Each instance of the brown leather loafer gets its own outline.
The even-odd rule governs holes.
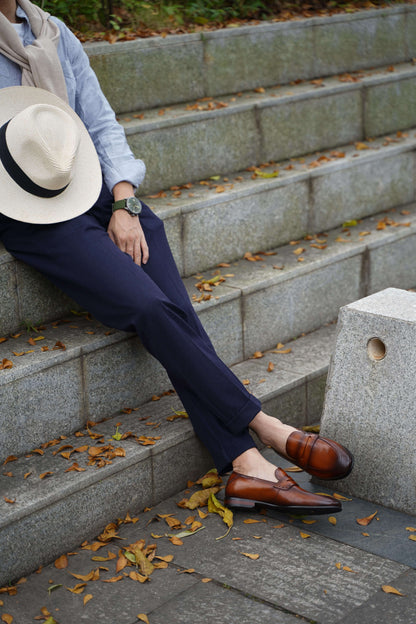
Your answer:
[[[236,507],[248,509],[253,508],[257,505],[271,507],[279,511],[292,514],[319,514],[336,513],[342,510],[341,503],[333,497],[314,494],[299,487],[294,480],[281,469],[277,468],[275,472],[277,482],[273,482],[254,477],[246,476],[233,472],[230,476],[225,491],[225,504],[230,507]]]
[[[286,444],[286,458],[292,461],[297,465],[312,475],[322,479],[340,479],[344,478],[351,472],[353,465],[353,456],[346,448],[332,440],[322,437],[316,434],[305,433],[299,430],[292,433],[289,437]]]

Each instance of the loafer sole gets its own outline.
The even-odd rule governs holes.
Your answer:
[[[339,512],[343,509],[339,506],[327,506],[323,507],[284,505],[280,506],[275,504],[251,499],[247,499],[230,497],[224,499],[224,504],[229,507],[244,509],[252,509],[257,506],[266,507],[277,510],[277,511],[293,515],[316,515],[331,514]]]

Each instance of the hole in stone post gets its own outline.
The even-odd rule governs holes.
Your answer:
[[[383,359],[386,354],[386,347],[384,343],[381,339],[375,337],[369,340],[367,344],[367,352],[370,358],[374,361],[379,361]]]

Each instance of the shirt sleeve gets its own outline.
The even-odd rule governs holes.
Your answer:
[[[84,123],[95,145],[99,158],[105,182],[110,191],[119,181],[127,181],[137,188],[143,180],[145,175],[145,166],[143,161],[135,158],[127,142],[124,130],[121,125],[117,122],[115,114],[102,91],[97,78],[90,65],[89,59],[80,42],[66,26],[58,19],[52,18],[59,25],[61,33],[60,44],[63,48],[65,56],[64,72],[67,83],[72,77],[74,84],[74,109]],[[68,77],[68,69],[71,75]]]

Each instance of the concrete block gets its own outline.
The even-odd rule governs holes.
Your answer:
[[[352,19],[350,15],[346,16],[337,16],[315,26],[315,69],[316,75],[331,75],[340,72],[350,72],[358,69],[392,64],[407,60],[405,42],[406,17],[404,11],[397,13],[391,13],[387,12],[377,15],[373,12],[367,17],[361,14]]]
[[[180,214],[178,214],[174,217],[163,219],[166,235],[168,239],[169,245],[176,264],[181,275],[184,275],[184,264],[183,257],[184,253],[183,246],[182,221]]]
[[[320,422],[323,410],[326,386],[327,379],[327,375],[325,374],[308,381],[306,385],[306,424],[311,425]]]
[[[358,254],[352,257],[337,261],[308,273],[304,273],[268,288],[243,295],[245,357],[249,357],[257,350],[265,350],[278,341],[285,342],[304,332],[309,332],[336,318],[340,306],[355,300],[360,296],[361,256]]]
[[[140,191],[144,194],[188,182],[192,180],[205,178],[219,173],[238,170],[259,162],[258,142],[259,138],[253,109],[236,112],[223,109],[218,111],[214,111],[208,116],[200,114],[200,120],[189,121],[189,123],[170,124],[163,127],[160,122],[147,131],[128,135],[128,139],[133,152],[146,163],[147,174]]]
[[[0,386],[0,429],[8,434],[2,436],[0,442],[0,458],[4,459],[10,455],[18,455],[29,451],[44,442],[75,430],[83,425],[83,394],[81,364],[80,359],[73,360],[44,370]],[[5,370],[0,373],[4,375],[9,371]]]
[[[414,395],[414,380],[416,364],[416,294],[393,288],[389,288],[344,307],[340,312],[337,342],[330,369],[321,430],[322,434],[335,439],[349,448],[355,457],[355,465],[351,475],[336,484],[340,490],[391,508],[416,515],[416,454],[413,436],[409,432],[413,432],[416,424],[416,413]]]
[[[197,479],[207,471],[214,467],[214,462],[208,452],[196,436],[193,434],[186,440],[182,440],[178,445],[172,446],[160,452],[156,446],[152,452],[152,461],[154,492],[153,491],[154,503],[157,503],[177,493],[179,488],[186,487],[187,481]]]
[[[416,110],[414,104],[416,96],[416,77],[404,78],[398,81],[390,81],[383,84],[377,84],[366,88],[364,108],[364,128],[365,136],[371,137],[406,129],[416,125]]]
[[[184,225],[183,234],[184,238],[185,274],[188,275],[206,269],[224,261],[231,261],[243,256],[247,250],[266,250],[277,246],[306,233],[308,216],[305,207],[308,203],[308,185],[306,180],[257,192],[253,185],[252,193],[236,198],[231,195],[230,200],[222,199],[215,203],[183,215]]]
[[[241,302],[239,296],[239,292],[234,292],[230,289],[226,289],[229,294],[229,300],[225,299],[217,305],[215,299],[202,304],[195,303],[194,307],[220,358],[228,365],[241,361],[243,358],[243,335],[241,309]]]
[[[203,97],[204,93],[202,68],[203,50],[200,36],[196,34],[169,36],[164,39],[160,37],[118,43],[114,45],[103,43],[86,45],[85,48],[90,58],[90,62],[111,105],[117,113],[134,111],[187,101]]]
[[[16,269],[20,310],[20,321],[28,321],[34,325],[60,318],[73,309],[79,309],[79,306],[46,278],[35,270],[21,262],[16,261]]]
[[[376,246],[369,245],[369,262],[368,293],[374,293],[386,288],[393,287],[404,289],[412,288],[416,286],[416,235],[412,234],[390,243],[387,243]]]
[[[285,23],[243,27],[230,31],[221,30],[203,34],[205,67],[206,93],[211,96],[269,86],[279,83],[286,83],[296,79],[307,79],[313,77],[313,29],[304,24]]]
[[[312,231],[320,231],[336,227],[349,219],[358,219],[394,207],[409,203],[415,198],[414,179],[415,156],[411,151],[362,162],[359,157],[344,163],[334,172],[327,171],[322,176],[318,171],[312,175],[312,189],[314,206],[311,227]]]
[[[2,336],[17,329],[19,322],[19,318],[18,303],[16,283],[15,265],[14,261],[11,261],[0,264],[0,291],[2,294],[2,302],[0,308],[0,335]]]
[[[312,93],[308,93],[308,97],[285,97],[273,104],[259,105],[260,126],[263,139],[261,162],[272,160],[281,160],[309,153],[315,151],[346,144],[360,138],[362,130],[361,119],[361,97],[359,89],[355,88],[336,93],[325,94],[321,91]]]
[[[86,406],[88,417],[95,420],[111,415],[124,407],[134,407],[150,399],[152,395],[157,395],[171,387],[171,383],[162,367],[144,348],[139,339],[135,337],[90,353],[84,357],[84,364],[86,387]]]
[[[407,58],[410,59],[416,57],[416,13],[413,6],[412,8],[409,4],[407,8],[406,23],[406,42]]]

